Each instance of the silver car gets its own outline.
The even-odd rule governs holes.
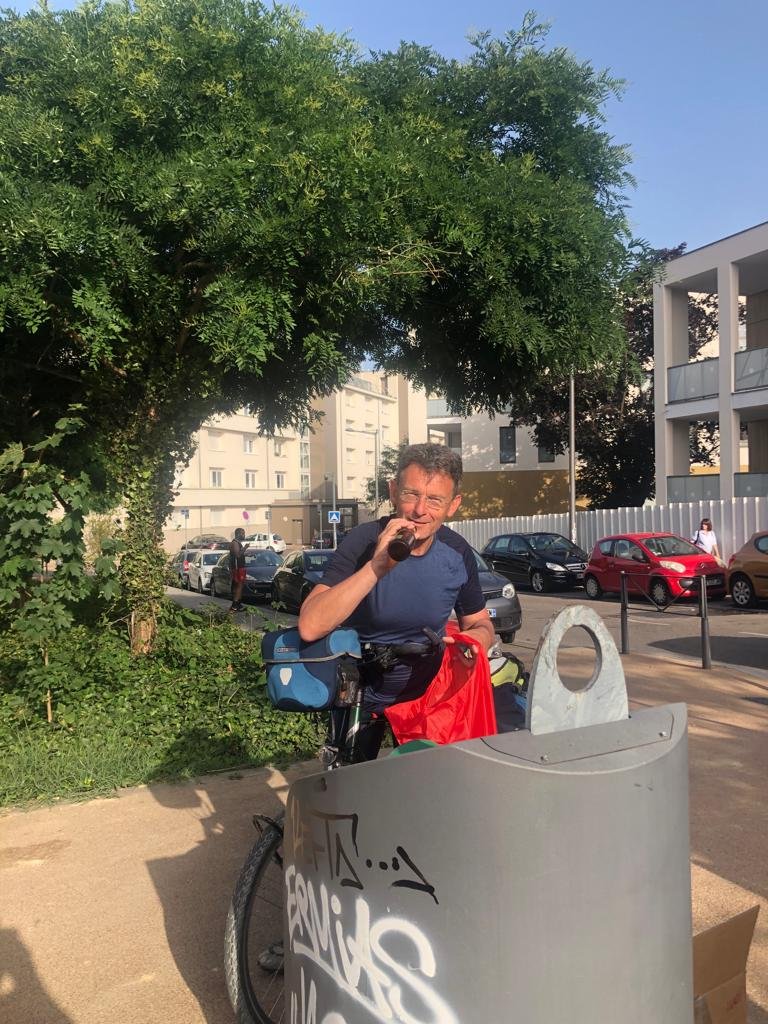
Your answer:
[[[211,576],[212,570],[222,556],[221,550],[201,550],[196,553],[188,569],[188,589],[197,590],[200,594],[211,591]]]

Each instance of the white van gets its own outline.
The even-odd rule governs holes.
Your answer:
[[[272,550],[281,555],[286,549],[286,542],[278,533],[255,533],[245,538],[251,549],[258,550]]]

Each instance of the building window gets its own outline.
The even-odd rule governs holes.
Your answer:
[[[276,472],[275,477],[276,482],[275,485],[277,489],[285,489],[285,472]]]
[[[346,450],[346,462],[356,462],[356,452],[354,448],[348,447]]]
[[[366,450],[365,455],[365,461],[367,466],[372,466],[374,461],[374,452],[370,450]]]
[[[284,455],[284,443],[283,439],[275,438],[274,441],[274,454],[276,457],[280,457]]]
[[[310,468],[310,446],[308,441],[300,441],[300,469],[307,470]]]
[[[302,473],[300,480],[301,497],[305,499],[310,497],[310,478],[308,473]]]
[[[243,434],[243,452],[246,453],[251,454],[254,452],[255,442],[255,435],[251,434]]]
[[[538,444],[538,461],[540,464],[545,463],[553,463],[555,460],[555,456],[553,451],[549,446]]]
[[[210,486],[213,488],[221,488],[223,485],[223,470],[216,468],[217,469],[212,468],[210,471]]]
[[[514,426],[499,427],[499,460],[501,464],[508,464],[516,462],[516,431]]]
[[[245,470],[245,488],[257,488],[257,475],[256,471],[250,470]]]
[[[214,430],[208,429],[208,444],[209,450],[218,451],[222,449],[221,439],[222,437],[222,431]]]
[[[445,435],[446,439],[446,445],[460,454],[462,445],[462,434],[460,429],[458,430],[448,430]]]
[[[221,508],[210,508],[210,526],[218,526],[222,524],[223,518],[223,512]]]

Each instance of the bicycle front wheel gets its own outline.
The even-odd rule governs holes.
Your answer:
[[[227,919],[225,939],[225,973],[230,999],[240,1024],[284,1024],[286,1017],[282,965],[265,968],[259,964],[259,957],[282,942],[284,895],[283,868],[283,832],[281,820],[267,827],[248,855],[235,888]]]

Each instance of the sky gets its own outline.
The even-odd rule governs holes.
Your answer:
[[[765,129],[768,100],[768,0],[643,0],[540,0],[535,8],[538,18],[551,24],[549,45],[566,47],[578,57],[627,81],[623,99],[606,104],[607,129],[617,142],[630,146],[636,186],[627,196],[632,233],[656,247],[672,247],[684,241],[690,250],[768,220],[768,133]],[[436,0],[298,0],[308,22],[349,35],[364,51],[394,49],[402,39],[430,45],[446,56],[461,58],[469,54],[468,33],[487,29],[497,36],[518,27],[533,0],[519,4],[501,0],[476,0],[463,4]],[[7,0],[7,4],[23,12],[30,4]]]

